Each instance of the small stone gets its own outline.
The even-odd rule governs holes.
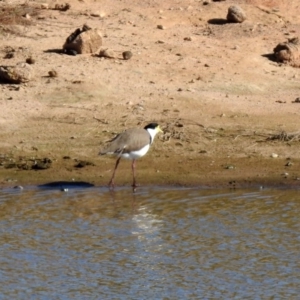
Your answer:
[[[241,23],[245,21],[246,19],[246,15],[242,8],[238,6],[234,5],[228,8],[227,21],[230,22],[237,23]]]
[[[124,60],[129,60],[132,56],[132,52],[130,51],[124,51],[122,54]]]
[[[58,75],[57,71],[53,70],[52,70],[48,72],[49,77],[53,77],[52,78],[59,76]]]
[[[71,7],[72,6],[68,3],[64,3],[66,4],[55,4],[54,10],[65,11],[69,10]]]
[[[274,153],[272,153],[271,156],[273,158],[277,158],[278,156],[278,154]]]
[[[102,18],[105,17],[106,14],[104,12],[100,12],[96,11],[97,12],[93,12],[89,15],[93,17],[98,17]]]
[[[35,59],[31,57],[29,57],[26,59],[26,63],[29,64],[34,64],[35,63]]]
[[[227,165],[223,168],[228,169],[235,169],[235,166],[233,165]]]
[[[46,3],[42,3],[41,5],[41,9],[49,9],[49,5]]]
[[[157,28],[161,30],[165,30],[165,27],[162,25],[157,25]]]
[[[192,41],[192,37],[185,37],[184,40],[187,41]]]

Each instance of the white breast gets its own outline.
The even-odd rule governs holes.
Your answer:
[[[150,147],[149,143],[148,145],[145,146],[139,150],[130,152],[131,153],[124,153],[120,156],[127,159],[136,159],[141,157],[145,155],[148,151]]]

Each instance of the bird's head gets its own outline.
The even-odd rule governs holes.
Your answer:
[[[153,141],[155,136],[158,132],[163,132],[159,125],[156,123],[151,123],[144,127],[145,130],[147,130],[151,137],[150,142],[151,145]]]
[[[159,125],[156,123],[151,123],[147,125],[143,128],[149,132],[151,131],[152,132],[156,134],[159,132],[163,132]]]

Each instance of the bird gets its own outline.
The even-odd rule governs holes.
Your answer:
[[[118,167],[121,157],[132,160],[132,170],[133,180],[132,187],[135,188],[137,187],[135,175],[136,161],[139,158],[145,155],[148,151],[155,138],[156,134],[163,131],[157,123],[151,123],[142,128],[130,128],[115,136],[112,140],[108,141],[109,144],[101,150],[100,149],[99,155],[103,155],[110,154],[117,156],[117,158],[113,173],[108,185],[110,188],[114,188],[115,183],[114,182],[116,171]]]

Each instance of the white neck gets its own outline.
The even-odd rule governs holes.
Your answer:
[[[151,145],[157,133],[157,130],[155,129],[148,128],[147,130],[151,137]]]

